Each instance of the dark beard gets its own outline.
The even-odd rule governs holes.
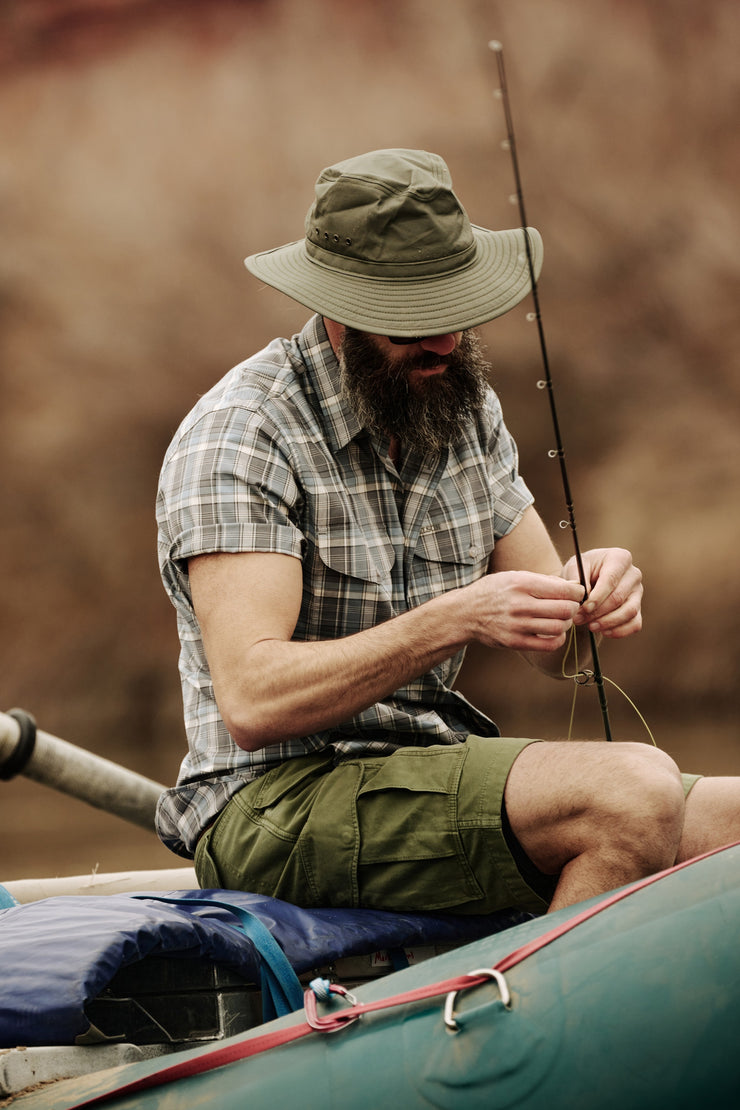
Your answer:
[[[429,351],[390,362],[371,336],[364,332],[346,327],[340,352],[342,390],[361,426],[372,433],[399,436],[405,449],[437,450],[455,443],[462,435],[465,425],[481,406],[486,392],[488,366],[482,354],[480,341],[474,332],[466,330],[454,351],[443,357]],[[445,373],[423,379],[413,386],[409,385],[409,372],[415,369],[429,369],[444,363],[448,366]]]

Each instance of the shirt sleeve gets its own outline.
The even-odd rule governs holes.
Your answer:
[[[247,406],[233,406],[208,412],[189,427],[171,445],[162,467],[157,502],[160,562],[166,584],[174,585],[173,576],[181,577],[186,560],[195,555],[214,552],[272,552],[301,557],[305,540],[297,524],[301,495],[284,445],[264,415]]]
[[[516,526],[525,511],[535,500],[518,469],[519,463],[517,446],[506,426],[498,397],[491,390],[486,411],[487,433],[488,437],[487,458],[488,477],[494,505],[494,532],[496,539],[505,536]]]

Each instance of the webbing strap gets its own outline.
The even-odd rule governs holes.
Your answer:
[[[0,910],[12,908],[18,905],[17,901],[4,885],[0,885]]]
[[[196,906],[203,909],[214,907],[226,909],[238,919],[240,929],[252,943],[259,957],[260,963],[263,1016],[263,1021],[267,1022],[301,1009],[303,1005],[303,989],[296,974],[280,946],[263,923],[255,914],[229,902],[210,899],[169,897],[156,895],[141,894],[132,896],[141,900],[151,900],[178,905]]]
[[[305,1021],[289,1027],[232,1043],[177,1062],[140,1079],[125,1083],[115,1089],[70,1105],[66,1110],[79,1110],[101,1104],[113,1098],[125,1097],[156,1086],[189,1078],[290,1043],[317,1031],[309,1022]],[[487,980],[485,974],[475,978],[468,975],[462,975],[451,979],[422,987],[371,1003],[361,1003],[341,1011],[341,1026],[363,1013],[422,1000],[474,986]],[[311,998],[315,1011],[315,997],[310,990],[306,992],[306,1005],[311,1009]]]

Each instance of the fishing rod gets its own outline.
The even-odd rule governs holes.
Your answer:
[[[495,40],[488,43],[496,58],[500,86],[497,92],[502,102],[507,132],[505,145],[509,152],[513,171],[519,216],[524,238],[534,309],[531,317],[536,321],[545,378],[538,382],[538,387],[547,393],[556,446],[548,455],[558,460],[565,501],[569,520],[563,523],[571,530],[579,579],[584,591],[584,601],[588,598],[589,593],[576,526],[574,504],[568,475],[554,392],[554,388],[541,313],[538,289],[530,240],[526,230],[528,226],[507,82],[506,77],[502,44]],[[606,741],[612,740],[612,736],[604,680],[600,664],[597,641],[593,632],[588,629],[592,659],[593,673],[583,671],[575,678],[589,680],[592,676],[597,689]]]

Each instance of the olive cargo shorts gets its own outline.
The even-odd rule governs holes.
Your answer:
[[[515,905],[537,911],[545,910],[556,881],[536,871],[521,852],[502,819],[503,791],[512,763],[531,739],[469,737],[463,745],[402,748],[390,755],[349,759],[334,764],[332,750],[293,759],[245,786],[229,802],[198,843],[195,856],[196,875],[202,888],[239,889],[276,897],[304,907],[362,907],[410,912],[441,911],[484,913]]]
[[[197,843],[194,866],[201,887],[242,890],[272,896],[305,907],[362,907],[406,912],[451,911],[459,913],[486,913],[513,906],[542,913],[551,899],[558,878],[540,873],[525,855],[509,828],[503,805],[504,787],[513,762],[532,739],[468,737],[463,745],[402,748],[390,755],[350,759],[334,764],[331,750],[296,758],[268,772],[236,793]],[[686,793],[699,776],[683,776]]]

